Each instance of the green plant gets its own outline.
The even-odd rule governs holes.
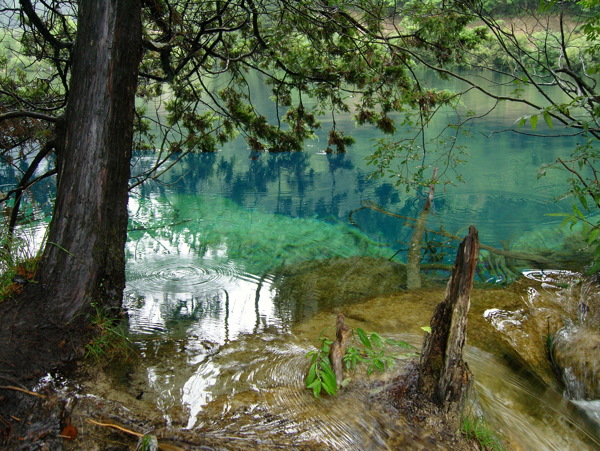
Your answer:
[[[392,368],[396,359],[417,356],[414,352],[399,354],[390,353],[389,348],[399,348],[407,350],[414,350],[413,346],[403,341],[386,338],[375,332],[368,334],[361,328],[355,328],[353,332],[354,339],[359,341],[362,346],[348,346],[343,359],[346,370],[355,370],[358,365],[365,365],[367,374],[371,375],[376,370],[382,372]],[[329,353],[333,342],[323,335],[319,339],[321,343],[319,348],[307,353],[306,357],[311,359],[310,367],[305,380],[306,387],[313,390],[314,396],[318,398],[322,390],[334,397],[338,391],[337,381],[329,359]],[[351,378],[347,378],[342,381],[341,387],[345,386],[350,382]]]
[[[349,346],[343,359],[347,370],[352,370],[356,367],[358,363],[366,364],[368,376],[376,370],[382,372],[393,367],[396,359],[409,357],[417,355],[414,352],[397,355],[389,354],[388,350],[392,347],[404,349],[414,349],[414,347],[406,342],[383,337],[379,334],[375,332],[368,334],[361,328],[356,328],[354,331],[360,342],[363,346],[362,348],[350,347]]]
[[[31,282],[34,278],[39,262],[39,255],[35,255],[32,251],[30,245],[27,241],[8,234],[3,230],[0,242],[0,302],[15,295],[20,294],[25,284]]]
[[[159,445],[157,437],[154,435],[143,435],[139,440],[135,451],[149,451],[159,449]]]
[[[119,320],[110,314],[107,310],[102,308],[98,304],[94,303],[92,305],[95,311],[91,320],[91,324],[95,330],[95,334],[93,338],[86,346],[85,358],[91,358],[97,361],[103,358],[109,360],[117,358],[128,359],[134,351],[130,341],[125,331],[122,327]]]
[[[470,414],[463,417],[461,428],[462,433],[469,439],[477,441],[481,447],[482,450],[502,451],[506,449],[500,437],[494,432],[483,418]]]
[[[319,398],[322,390],[324,390],[330,395],[335,396],[338,390],[336,378],[330,363],[329,356],[330,347],[333,342],[322,335],[319,339],[321,342],[319,349],[311,351],[306,354],[306,358],[311,358],[311,362],[305,382],[308,389],[312,389],[315,397]]]

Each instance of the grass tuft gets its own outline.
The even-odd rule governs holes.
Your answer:
[[[121,324],[121,320],[113,316],[95,303],[92,304],[95,311],[91,319],[91,324],[95,330],[94,337],[86,346],[85,359],[92,359],[98,362],[101,361],[128,360],[135,352],[133,346]]]
[[[470,414],[462,418],[461,432],[469,439],[475,440],[483,450],[498,451],[503,451],[506,449],[501,439],[496,432],[494,432],[484,419]]]

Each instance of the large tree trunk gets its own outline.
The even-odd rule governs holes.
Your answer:
[[[107,307],[120,307],[125,281],[125,261],[124,252],[128,215],[127,209],[135,98],[138,70],[142,50],[141,11],[140,0],[80,0],[79,5],[78,32],[74,49],[72,74],[62,142],[58,151],[58,178],[57,197],[46,246],[38,273],[39,282],[44,291],[45,309],[55,322],[68,322],[88,309],[92,301]]]

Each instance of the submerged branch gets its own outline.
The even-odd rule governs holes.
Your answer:
[[[421,263],[421,252],[423,239],[426,223],[434,196],[435,182],[437,178],[437,166],[434,170],[432,183],[429,188],[429,193],[422,211],[416,221],[414,229],[410,241],[407,263],[407,285],[408,289],[416,289],[421,288],[421,279],[420,275]]]
[[[546,265],[557,265],[559,262],[540,255],[527,252],[507,250],[497,248],[480,243],[479,248],[495,254],[514,259],[534,262]],[[349,218],[351,219],[353,214],[364,209],[370,209],[387,215],[416,223],[418,219],[393,213],[386,210],[382,207],[370,201],[362,201],[363,206],[349,213]],[[438,230],[430,230],[425,228],[424,231],[435,234],[457,241],[463,240],[459,236],[446,231],[442,229]]]

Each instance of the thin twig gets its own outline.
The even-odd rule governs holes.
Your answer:
[[[109,423],[101,423],[91,419],[86,420],[91,423],[99,426],[115,428],[116,429],[129,434],[134,435],[138,437],[142,437],[145,435],[134,431],[132,431],[118,425]]]
[[[38,393],[14,386],[0,386],[0,389],[12,390],[21,392],[27,394],[37,397],[42,398],[46,398],[46,396]]]

